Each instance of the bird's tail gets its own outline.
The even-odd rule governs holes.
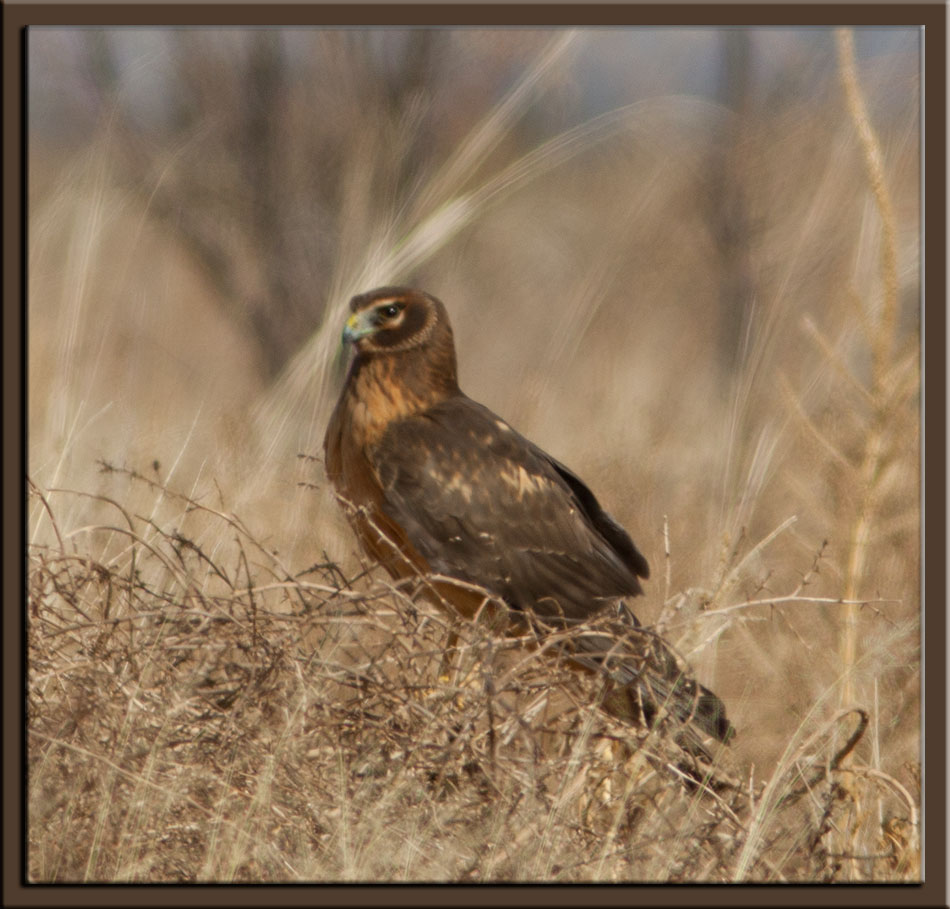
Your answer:
[[[726,744],[735,736],[736,731],[727,718],[724,704],[713,692],[696,681],[663,641],[648,628],[626,626],[615,634],[581,633],[572,638],[572,658],[589,668],[604,672],[610,680],[610,686],[604,700],[604,708],[612,715],[650,727],[659,726],[667,717],[673,721],[675,739],[688,751],[710,757],[699,733]]]

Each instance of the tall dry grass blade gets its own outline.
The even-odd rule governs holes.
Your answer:
[[[890,194],[885,177],[883,158],[879,141],[871,124],[863,94],[858,81],[855,62],[853,29],[838,29],[835,34],[840,74],[850,115],[859,136],[868,179],[874,194],[883,230],[880,248],[881,262],[881,279],[883,287],[883,304],[877,332],[874,339],[875,377],[882,377],[886,371],[896,332],[898,305],[898,286],[896,240],[896,227]]]
[[[897,321],[897,278],[896,229],[892,205],[885,178],[883,160],[879,142],[872,127],[856,73],[853,32],[849,29],[839,29],[835,32],[840,76],[850,114],[861,144],[868,179],[875,197],[883,228],[881,247],[881,278],[883,286],[883,307],[871,340],[872,358],[871,395],[873,401],[873,415],[868,430],[859,472],[860,506],[851,531],[846,573],[845,600],[855,601],[866,571],[872,532],[879,505],[876,484],[886,452],[885,435],[889,409],[886,384]],[[843,703],[850,703],[856,697],[852,668],[856,665],[858,644],[858,607],[850,604],[846,611],[842,650],[842,658],[846,673],[841,697]]]
[[[441,207],[444,200],[454,195],[463,187],[499,144],[557,64],[568,50],[578,43],[583,34],[575,29],[556,33],[531,67],[527,69],[503,99],[493,107],[485,118],[473,127],[459,144],[455,152],[424,189],[414,207],[412,221],[428,217],[428,209]]]

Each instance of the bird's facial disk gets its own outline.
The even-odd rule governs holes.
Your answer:
[[[344,343],[355,343],[380,331],[396,329],[402,324],[405,314],[406,304],[397,299],[379,301],[372,306],[357,312],[350,316],[344,327],[342,338]]]

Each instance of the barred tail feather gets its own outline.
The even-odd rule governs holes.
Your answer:
[[[668,716],[683,727],[691,727],[726,745],[737,734],[727,717],[724,703],[711,691],[688,675],[660,639],[645,629],[637,628],[632,634],[629,628],[620,640],[597,634],[580,634],[574,641],[573,659],[589,668],[604,672],[613,683],[604,700],[604,708],[613,715],[652,727]],[[681,735],[681,743],[691,751],[696,750],[708,757],[708,752],[694,735]]]

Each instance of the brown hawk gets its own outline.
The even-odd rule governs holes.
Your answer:
[[[603,704],[610,713],[650,725],[661,713],[726,743],[734,733],[721,700],[685,673],[662,641],[642,628],[621,599],[642,594],[640,579],[649,577],[649,565],[623,528],[603,510],[593,493],[572,471],[522,436],[492,411],[467,397],[458,386],[453,334],[444,305],[431,294],[390,285],[353,297],[342,339],[355,347],[355,356],[324,440],[326,470],[363,548],[395,578],[422,576],[442,578],[431,583],[441,597],[468,618],[486,601],[482,588],[505,603],[514,621],[564,629],[588,621],[613,605],[638,646],[583,629],[569,638],[571,661],[608,676],[614,689]]]

